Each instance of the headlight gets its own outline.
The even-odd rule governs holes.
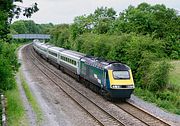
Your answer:
[[[112,85],[112,88],[117,89],[122,87],[119,85]]]
[[[128,85],[127,88],[134,88],[134,85]]]
[[[134,88],[134,85],[112,85],[111,88],[117,89],[122,88],[126,89],[127,88]]]

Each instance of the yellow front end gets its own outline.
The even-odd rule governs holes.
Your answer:
[[[113,89],[134,89],[135,85],[134,87],[134,84],[133,78],[131,70],[128,70],[129,74],[130,77],[127,79],[114,79],[113,74],[113,70],[108,70],[109,79],[110,83],[110,88]]]

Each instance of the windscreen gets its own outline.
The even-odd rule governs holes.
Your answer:
[[[130,78],[129,71],[113,71],[113,75],[114,79],[129,79]]]

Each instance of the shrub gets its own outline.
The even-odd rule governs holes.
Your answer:
[[[5,90],[13,89],[15,86],[14,74],[12,73],[17,70],[19,65],[18,66],[17,58],[15,52],[17,46],[16,44],[12,44],[6,43],[2,41],[0,41],[0,89]]]
[[[170,58],[174,59],[178,59],[179,57],[179,55],[177,51],[172,51],[171,56],[170,54]]]
[[[168,83],[168,77],[170,68],[170,64],[165,61],[161,61],[159,62],[155,62],[151,64],[147,72],[148,72],[147,75],[147,85],[148,83],[147,88],[151,91],[157,91],[162,90],[166,88]]]

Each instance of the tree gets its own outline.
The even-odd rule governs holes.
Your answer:
[[[9,28],[10,28],[9,26],[11,22],[13,17],[16,16],[18,19],[18,17],[22,11],[23,13],[23,15],[27,17],[31,17],[32,14],[38,11],[37,3],[36,3],[32,6],[31,7],[23,8],[19,6],[14,5],[13,2],[22,2],[22,0],[0,0],[0,18],[1,16],[0,21],[0,39],[2,39],[7,38],[7,34],[10,32]]]
[[[116,17],[116,12],[113,8],[101,7],[102,8],[97,8],[92,14],[88,15],[79,16],[75,17],[74,22],[71,26],[71,33],[74,39],[79,35],[86,33],[91,33],[104,34],[109,32]]]
[[[53,39],[52,37],[51,41],[54,45],[59,46],[65,48],[69,48],[70,45],[69,40],[70,33],[69,26],[68,24],[63,24],[55,26],[52,30],[51,28],[51,36],[53,36]]]
[[[137,34],[147,35],[147,34],[155,38],[166,40],[161,42],[164,42],[166,54],[172,58],[175,57],[180,57],[180,55],[179,50],[180,50],[179,46],[180,40],[179,42],[180,22],[180,16],[178,15],[176,10],[168,8],[167,9],[165,5],[160,5],[158,4],[153,6],[149,4],[145,3],[141,3],[136,7],[130,6],[120,14],[118,18],[114,23],[115,30],[114,31],[118,33],[128,33],[133,32]]]
[[[28,31],[24,22],[22,21],[18,21],[14,22],[11,26],[11,30],[14,29],[12,30],[16,31],[16,33],[20,34],[27,33],[27,31]]]

